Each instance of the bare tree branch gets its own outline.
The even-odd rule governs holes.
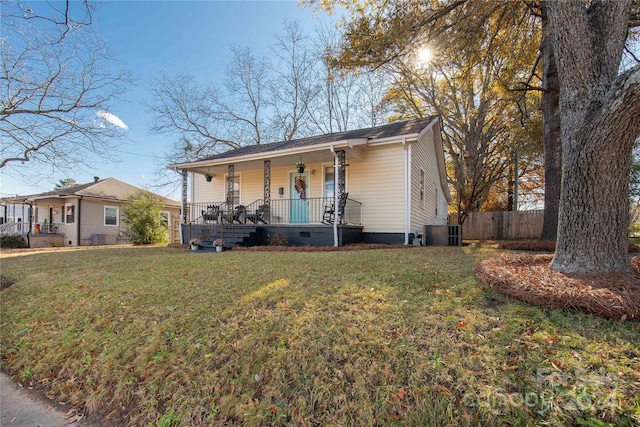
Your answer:
[[[3,26],[6,36],[0,40],[0,56],[3,67],[0,76],[1,103],[0,108],[0,146],[2,154],[0,168],[26,162],[50,165],[59,169],[75,166],[79,163],[90,164],[89,157],[97,155],[105,159],[112,159],[111,151],[116,145],[115,138],[124,136],[126,125],[110,112],[116,100],[129,88],[132,81],[127,70],[113,71],[115,63],[104,44],[91,27],[93,6],[87,2],[75,4],[67,1],[58,7],[59,3],[35,3],[32,10],[19,3],[4,2],[2,13]],[[84,16],[80,21],[70,16]]]

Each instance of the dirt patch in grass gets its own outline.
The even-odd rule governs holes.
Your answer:
[[[640,320],[640,258],[632,258],[633,273],[624,274],[588,275],[567,275],[551,270],[549,266],[553,255],[523,255],[492,259],[479,262],[474,269],[476,276],[488,287],[502,294],[519,299],[534,305],[563,309],[574,309],[604,317],[622,320]]]
[[[498,244],[498,249],[529,251],[551,252],[555,252],[555,241],[547,241],[525,240],[518,241],[504,241]],[[633,243],[629,243],[629,253],[640,253],[640,246]]]

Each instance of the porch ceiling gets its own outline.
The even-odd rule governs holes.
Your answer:
[[[58,197],[49,197],[45,198],[40,198],[34,199],[34,204],[39,206],[46,205],[63,205],[65,202],[65,200]]]
[[[215,161],[215,164],[207,164],[207,162],[200,162],[196,165],[182,168],[195,173],[225,174],[228,170],[228,165],[233,164],[236,172],[248,170],[262,169],[264,164],[264,160],[270,159],[272,168],[289,166],[293,171],[297,162],[301,160],[307,165],[317,163],[333,163],[335,157],[328,148],[323,150],[313,151],[302,153],[279,155],[276,153],[269,153],[272,155],[264,158],[246,160],[235,158],[224,159],[224,164],[219,160]],[[361,160],[360,147],[354,147],[352,148],[339,148],[345,150],[347,161],[356,162]]]

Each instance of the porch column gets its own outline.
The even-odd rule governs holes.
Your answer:
[[[270,160],[265,160],[264,163],[264,204],[268,206],[270,203],[270,198],[271,176],[271,165]]]
[[[180,243],[184,244],[183,230],[183,226],[187,223],[187,214],[188,192],[188,173],[185,169],[181,171],[182,185],[181,203],[180,210],[179,235]]]
[[[227,188],[226,200],[228,209],[232,208],[234,204],[234,165],[230,164],[228,167]]]
[[[336,192],[337,198],[335,218],[340,223],[344,214],[344,208],[340,209],[340,204],[339,202],[343,200],[344,195],[346,191],[346,181],[345,177],[346,165],[346,154],[345,150],[336,150],[337,160],[337,172],[336,176],[337,180]]]
[[[334,176],[336,181],[334,188],[334,219],[333,223],[334,247],[339,247],[338,225],[342,218],[342,213],[340,207],[340,202],[345,192],[345,150],[340,150],[334,151],[332,145],[331,150],[334,156]]]
[[[186,225],[187,221],[187,214],[188,192],[188,173],[185,169],[181,171],[182,179],[182,185],[181,208],[181,223]]]

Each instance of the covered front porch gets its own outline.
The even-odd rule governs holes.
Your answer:
[[[183,180],[182,208],[183,244],[194,238],[214,237],[226,230],[243,230],[247,235],[237,237],[235,244],[268,244],[274,229],[288,230],[287,244],[344,245],[343,232],[345,228],[362,230],[362,204],[357,200],[349,199],[345,184],[346,150],[334,150],[331,145],[320,150],[302,155],[298,152],[266,159],[262,156],[205,161],[182,168]],[[191,199],[198,202],[188,202],[187,191],[187,178],[190,172],[193,181]],[[260,230],[265,237],[248,238],[248,234],[258,232],[251,229]],[[354,160],[358,153],[354,147],[350,153]],[[232,246],[227,232],[226,247]]]
[[[362,239],[361,202],[349,199],[346,194],[338,201],[337,210],[334,198],[327,197],[298,199],[274,199],[267,204],[263,198],[246,205],[236,205],[225,202],[211,202],[187,204],[188,222],[184,224],[182,236],[185,243],[197,237],[203,247],[213,246],[213,241],[221,239],[226,249],[237,245],[248,246],[266,245],[333,246],[337,242],[339,246],[351,243],[359,243]]]

